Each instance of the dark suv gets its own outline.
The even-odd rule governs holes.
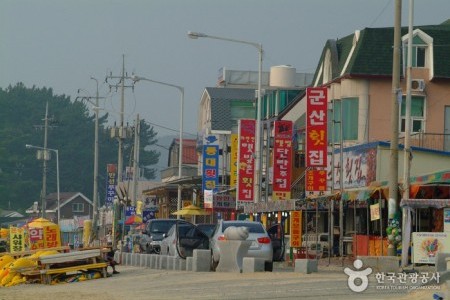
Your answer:
[[[164,237],[164,234],[167,234],[171,227],[178,222],[184,222],[183,220],[177,219],[153,219],[148,222],[145,229],[142,233],[140,240],[140,248],[143,253],[154,253],[159,254],[161,250],[160,246],[161,242]]]

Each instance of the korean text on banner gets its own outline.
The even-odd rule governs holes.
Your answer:
[[[306,129],[306,167],[327,167],[327,91],[327,87],[317,87],[315,88],[307,88],[306,107],[307,107]]]
[[[306,191],[315,192],[323,192],[327,190],[327,173],[326,169],[311,169],[306,171],[305,189]]]
[[[292,150],[293,125],[292,121],[274,121],[274,138],[273,161],[273,200],[283,200],[290,199],[291,177]]]
[[[253,193],[254,185],[254,163],[255,141],[256,143],[255,136],[256,124],[255,120],[247,119],[240,119],[238,125],[239,140],[238,161],[238,174],[237,178],[238,182],[237,187],[237,201],[248,202],[252,202],[254,197]]]
[[[217,191],[217,188],[219,176],[219,168],[218,170],[219,162],[219,145],[203,145],[203,167],[202,172],[203,175],[202,180],[203,186],[202,191],[208,190]]]
[[[116,195],[116,189],[115,191],[116,185],[116,178],[117,168],[115,164],[108,164],[107,167],[107,172],[106,197],[106,206],[112,207],[114,199]]]
[[[290,246],[293,248],[298,248],[302,246],[302,211],[292,211],[291,214],[290,235]]]

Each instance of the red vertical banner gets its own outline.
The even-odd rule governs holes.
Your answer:
[[[306,167],[327,167],[327,105],[328,101],[327,96],[327,87],[316,87],[314,88],[307,88],[306,105],[306,153],[305,157],[306,163]]]
[[[256,145],[255,140],[256,124],[255,120],[245,119],[240,119],[238,125],[238,132],[239,136],[238,139],[238,161],[237,184],[237,202],[254,202],[254,197],[253,193],[254,185],[254,154]]]
[[[291,198],[291,189],[290,191],[291,183],[292,148],[293,126],[292,121],[274,121],[274,135],[273,158],[273,189],[272,200],[285,200]]]
[[[290,217],[290,246],[293,248],[298,248],[302,246],[302,212],[301,210],[299,211],[292,211]]]
[[[323,192],[327,190],[327,173],[326,169],[317,170],[315,169],[311,169],[306,171],[306,181],[305,179],[306,184],[305,191]]]

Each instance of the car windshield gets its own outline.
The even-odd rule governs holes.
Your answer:
[[[224,232],[226,228],[233,226],[238,227],[246,227],[249,229],[249,233],[264,233],[264,229],[261,223],[254,223],[234,222],[226,222],[228,223],[223,223],[222,230],[222,232]]]
[[[175,221],[173,222],[152,222],[150,230],[151,233],[167,233],[173,225],[174,225]]]

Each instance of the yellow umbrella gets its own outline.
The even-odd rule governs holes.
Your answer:
[[[42,228],[47,226],[56,225],[56,224],[46,219],[42,218],[38,218],[28,223],[27,226],[30,228]]]
[[[201,215],[209,215],[210,213],[199,207],[194,205],[188,205],[182,209],[171,214],[176,215],[184,216]]]

